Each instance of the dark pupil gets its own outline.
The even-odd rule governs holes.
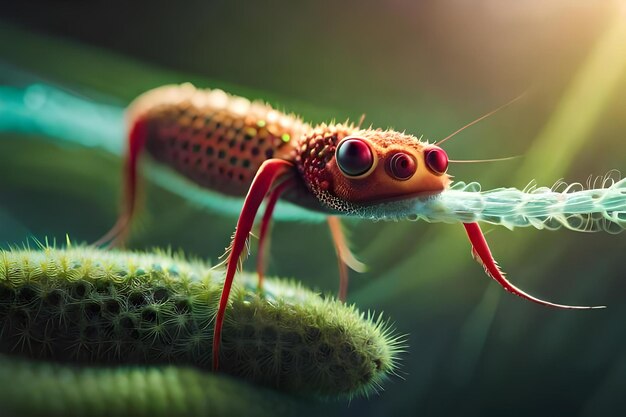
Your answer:
[[[340,144],[336,154],[337,163],[339,167],[344,174],[351,176],[358,176],[367,172],[371,167],[373,163],[373,156],[369,146],[364,141],[357,139],[349,139]]]
[[[434,172],[438,174],[442,174],[446,172],[448,167],[448,159],[447,155],[443,150],[439,149],[435,149],[427,151],[426,156],[426,162],[429,168]]]
[[[401,180],[405,180],[411,177],[415,173],[416,169],[416,164],[414,159],[408,155],[403,153],[397,153],[391,157],[390,164],[390,169],[393,176],[397,179]]]

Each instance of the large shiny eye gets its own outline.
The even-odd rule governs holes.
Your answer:
[[[336,160],[339,167],[343,174],[350,177],[355,177],[366,173],[372,166],[374,162],[374,157],[372,151],[369,146],[364,140],[356,138],[348,138],[340,143],[336,151]]]
[[[449,161],[446,153],[443,149],[439,148],[433,148],[425,151],[424,156],[426,164],[430,170],[436,174],[440,175],[444,174],[447,170]]]
[[[400,153],[395,154],[389,159],[388,168],[389,173],[395,178],[399,180],[406,180],[412,177],[416,170],[417,166],[415,159],[409,155],[405,153]]]

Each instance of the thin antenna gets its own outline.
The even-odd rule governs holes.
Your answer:
[[[489,159],[471,160],[450,160],[447,162],[454,163],[476,163],[489,162],[493,162],[506,161],[519,158],[523,156],[521,155],[517,155],[515,156]]]
[[[443,139],[434,144],[437,146],[439,146],[446,141],[467,128],[481,121],[494,114],[500,110],[512,104],[522,98],[526,93],[526,91],[508,102],[489,112],[469,123],[454,132]]]

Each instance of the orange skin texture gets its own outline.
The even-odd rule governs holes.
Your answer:
[[[388,201],[436,194],[449,187],[451,180],[447,174],[437,174],[427,168],[424,157],[424,151],[436,147],[420,141],[414,136],[390,130],[370,129],[358,129],[352,125],[319,125],[302,141],[296,161],[305,182],[314,193],[327,193],[343,201],[361,205],[370,205]],[[374,156],[374,164],[368,172],[357,177],[346,176],[337,165],[335,153],[337,147],[346,137],[362,139],[368,144]],[[390,175],[388,165],[389,159],[398,152],[406,153],[413,157],[417,164],[416,172],[408,180],[399,180]]]
[[[210,93],[199,90],[189,91],[186,96],[182,86],[179,99],[168,101],[156,95],[155,99],[139,100],[129,111],[131,127],[142,121],[146,126],[145,147],[148,153],[159,162],[167,165],[202,187],[233,196],[245,196],[258,169],[265,160],[273,158],[294,160],[296,140],[311,128],[299,118],[279,112],[260,102],[252,102],[222,93],[227,105],[216,105],[219,100],[207,98],[199,101],[198,97],[210,97]],[[245,100],[247,106],[240,112],[234,104],[239,100]]]
[[[419,142],[415,137],[415,141],[403,144],[395,143],[389,146],[383,146],[386,142],[385,133],[365,131],[361,138],[371,137],[366,140],[375,155],[374,165],[368,173],[355,179],[344,176],[338,166],[335,157],[328,163],[327,169],[332,175],[334,184],[333,193],[339,197],[349,201],[366,205],[373,204],[410,197],[426,196],[438,193],[449,187],[451,181],[449,176],[445,174],[441,175],[435,174],[427,168],[424,158],[424,150],[429,146]],[[399,180],[390,175],[388,171],[389,158],[399,152],[403,152],[412,156],[417,161],[417,168],[413,176],[406,180]]]

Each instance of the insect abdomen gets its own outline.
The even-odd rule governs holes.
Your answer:
[[[158,161],[168,165],[201,186],[213,189],[225,194],[239,196],[245,195],[257,170],[266,159],[275,158],[294,160],[297,140],[310,128],[298,118],[279,112],[260,102],[251,102],[244,98],[229,95],[220,90],[199,90],[188,83],[178,86],[166,86],[149,91],[138,98],[128,109],[131,126],[142,120],[146,125],[145,146],[149,153]]]

